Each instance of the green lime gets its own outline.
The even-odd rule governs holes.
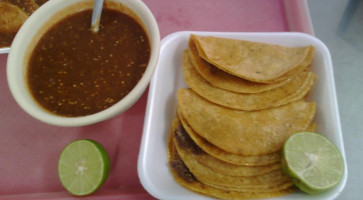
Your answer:
[[[81,140],[76,140],[67,145],[63,150],[60,156],[58,163],[58,174],[61,182],[65,189],[74,195],[80,196],[89,195],[95,191],[104,183],[108,176],[110,167],[110,161],[106,151],[100,144],[94,141],[90,140],[83,139]]]
[[[327,138],[320,134],[308,132],[301,132],[293,135],[286,141],[283,148],[282,167],[285,172],[293,178],[293,183],[303,191],[311,194],[323,192],[332,188],[340,182],[344,173],[344,162],[341,154],[337,147]]]

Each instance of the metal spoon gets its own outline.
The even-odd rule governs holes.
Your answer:
[[[99,26],[102,10],[104,0],[94,0],[94,4],[92,16],[91,26],[91,30],[96,33],[99,31]]]

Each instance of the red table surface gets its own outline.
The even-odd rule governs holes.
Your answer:
[[[57,173],[57,162],[61,151],[65,145],[76,139],[86,138],[96,140],[104,146],[110,155],[112,166],[109,178],[99,191],[93,194],[88,198],[117,199],[149,199],[153,198],[142,188],[137,173],[137,161],[147,99],[147,90],[135,105],[125,112],[109,120],[92,125],[82,127],[70,128],[48,125],[34,119],[23,111],[16,103],[12,97],[8,87],[6,76],[6,68],[7,54],[2,54],[0,58],[0,158],[0,199],[67,199],[73,197],[64,191],[59,181]],[[306,8],[305,0],[194,0],[144,0],[145,4],[149,7],[157,20],[162,38],[173,32],[189,30],[196,31],[247,32],[268,32],[297,31],[313,33],[311,26],[309,14]]]

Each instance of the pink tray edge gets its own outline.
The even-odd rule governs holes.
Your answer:
[[[285,14],[285,19],[287,23],[289,31],[298,32],[302,32],[314,35],[314,30],[312,24],[307,2],[306,0],[281,0],[284,7]],[[86,198],[89,199],[153,199],[140,185],[141,188],[129,189],[127,191],[122,189],[110,191],[101,191],[100,193],[96,193]],[[74,197],[70,197],[68,193],[64,192],[51,192],[47,193],[35,193],[25,194],[3,195],[0,194],[0,200],[3,199],[77,199]]]
[[[293,32],[303,32],[308,34],[315,35],[315,34],[309,10],[307,0],[283,0],[285,11],[287,23],[289,27],[289,29]]]

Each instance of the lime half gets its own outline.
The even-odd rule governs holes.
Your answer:
[[[105,149],[98,143],[93,140],[76,140],[67,145],[63,150],[60,156],[58,164],[58,174],[61,182],[65,189],[74,195],[81,196],[88,195],[92,193],[98,189],[104,182],[107,178],[109,173],[110,165],[109,158]]]
[[[292,177],[295,185],[305,192],[313,194],[323,192],[332,188],[340,182],[344,173],[344,162],[341,154],[337,147],[327,138],[320,134],[308,132],[301,132],[293,135],[286,141],[283,148],[282,167],[285,172]]]

